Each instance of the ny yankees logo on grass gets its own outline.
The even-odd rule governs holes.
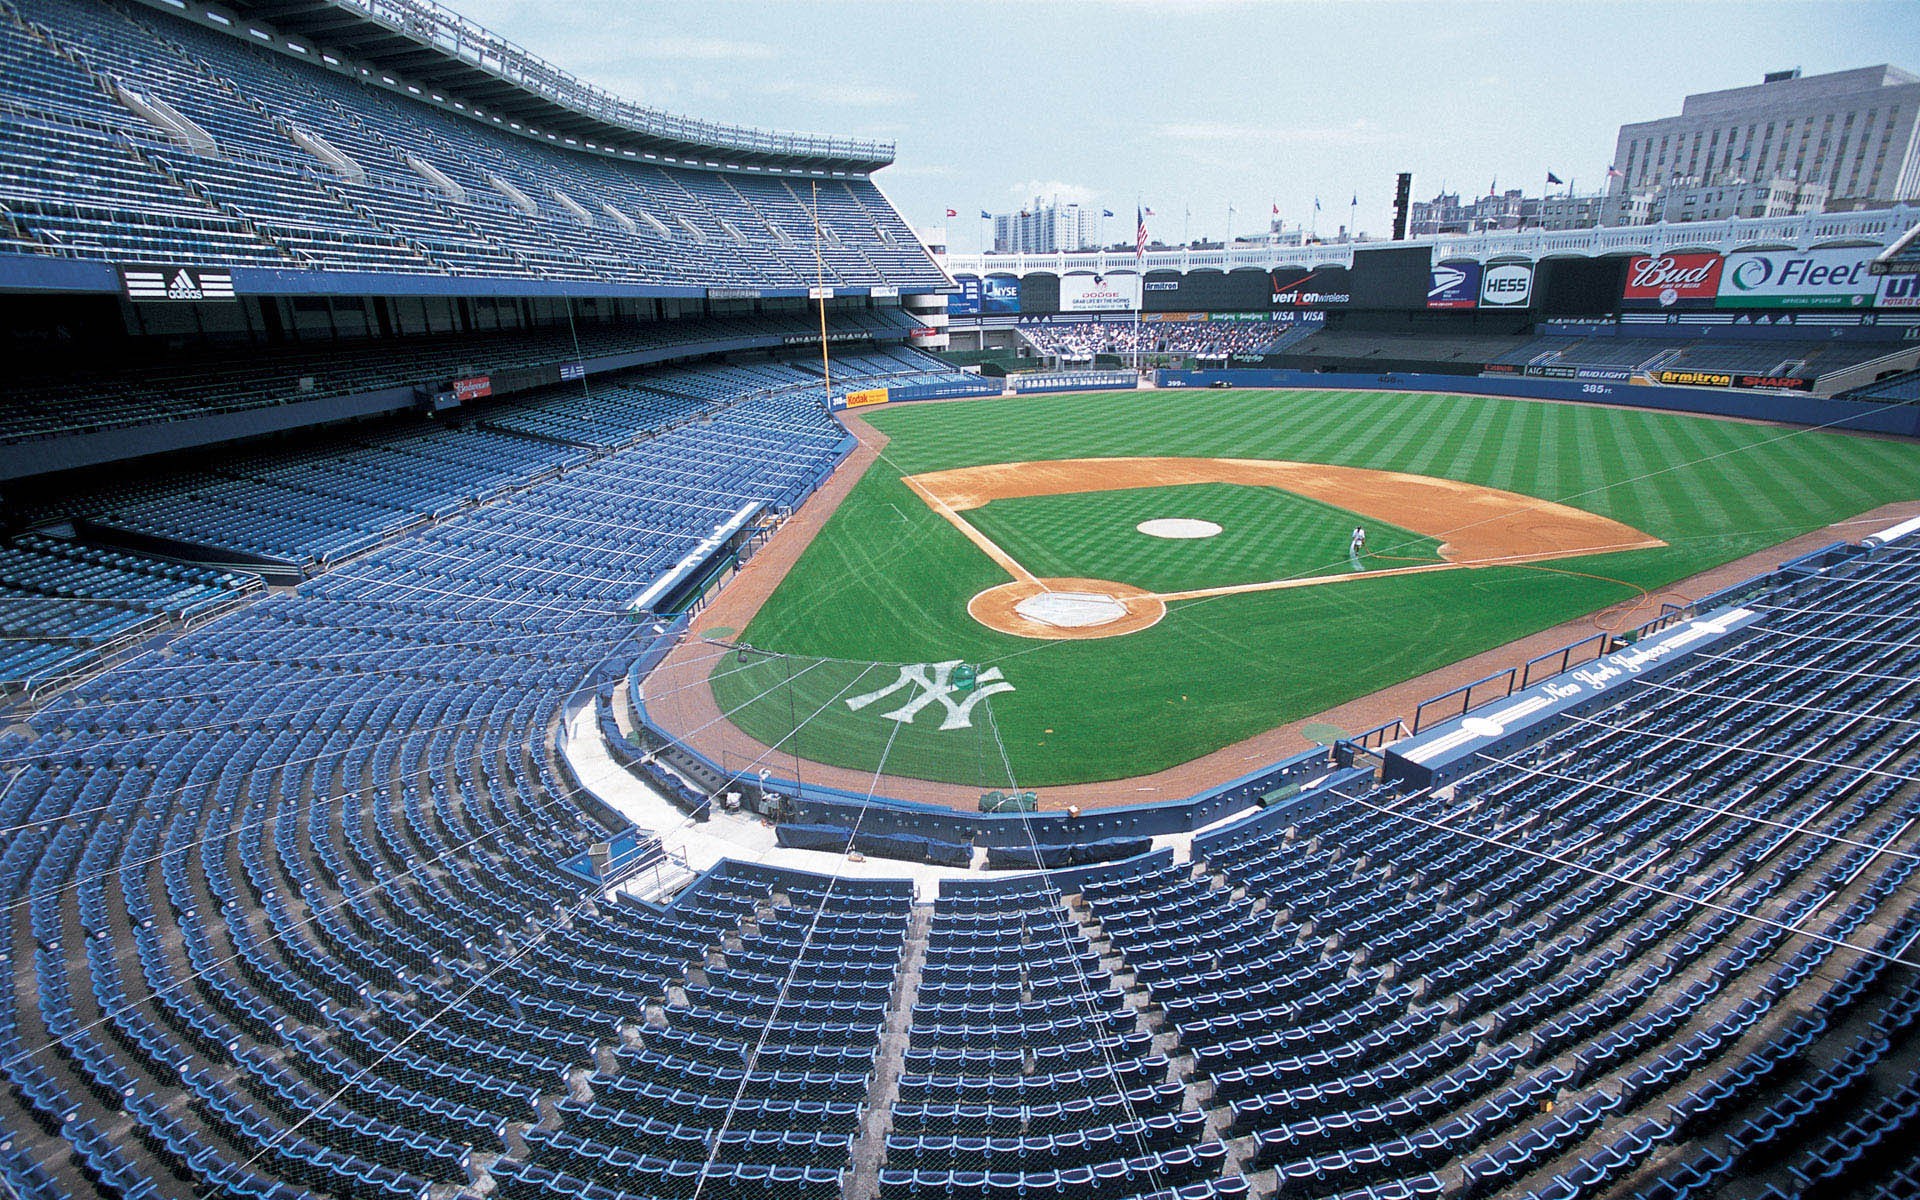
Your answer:
[[[908,687],[916,689],[902,707],[880,714],[886,719],[912,725],[920,711],[936,702],[945,707],[946,715],[939,727],[941,731],[971,728],[970,713],[975,704],[989,696],[1015,690],[998,668],[989,668],[974,677],[972,690],[967,691],[964,671],[957,678],[955,670],[963,665],[962,659],[934,663],[907,664],[900,667],[898,679],[886,687],[847,699],[846,705],[857,712]],[[953,695],[964,691],[966,699],[956,702]]]

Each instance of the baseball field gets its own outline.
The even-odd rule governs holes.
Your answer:
[[[718,708],[751,737],[808,761],[971,786],[1036,788],[1145,775],[1551,626],[1630,600],[1650,619],[1668,584],[1883,504],[1920,497],[1920,445],[1846,435],[1595,406],[1409,393],[1237,390],[1101,393],[890,407],[863,414],[888,444],[728,651],[714,658],[709,682]],[[1349,552],[1353,528],[1366,529],[1364,551]]]

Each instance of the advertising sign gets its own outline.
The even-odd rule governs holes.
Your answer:
[[[1508,263],[1485,268],[1482,273],[1479,291],[1479,305],[1483,308],[1525,308],[1530,306],[1532,297],[1533,271],[1530,264]]]
[[[1017,313],[1020,308],[1019,281],[1011,276],[990,276],[980,280],[980,312],[984,314],[998,314]]]
[[[1880,285],[1877,301],[1878,306],[1884,308],[1920,308],[1920,275],[1907,274],[1882,276],[1879,281]]]
[[[123,266],[120,271],[124,291],[128,299],[143,301],[196,301],[233,300],[235,296],[231,273],[225,270],[213,270],[180,266],[130,266]]]
[[[1663,370],[1656,372],[1657,383],[1671,385],[1730,387],[1733,383],[1733,376],[1727,373],[1687,370]]]
[[[490,376],[482,375],[452,381],[452,389],[457,400],[462,403],[492,395]]]
[[[1060,278],[1060,313],[1074,313],[1131,311],[1140,307],[1142,293],[1140,276],[1132,274],[1096,274],[1092,275],[1067,275]]]
[[[1406,246],[1390,248],[1367,248],[1354,250],[1351,272],[1353,305],[1360,308],[1405,310],[1423,307],[1429,289],[1432,263],[1432,248],[1425,246]]]
[[[1813,381],[1802,377],[1741,374],[1734,377],[1733,386],[1740,388],[1751,388],[1802,391],[1810,390]]]
[[[845,407],[852,408],[868,406],[885,403],[889,397],[889,391],[885,388],[850,391],[845,398]]]
[[[1480,264],[1472,262],[1452,262],[1433,265],[1430,272],[1426,306],[1430,309],[1463,309],[1475,307],[1480,293],[1482,268]]]
[[[1309,308],[1346,307],[1352,300],[1349,270],[1342,267],[1311,268],[1280,268],[1269,272],[1271,306],[1275,308]]]
[[[1631,260],[1623,287],[1622,302],[1628,306],[1689,307],[1706,307],[1714,304],[1721,280],[1723,260],[1720,255],[1712,253],[1640,255]]]
[[[982,284],[980,279],[973,276],[961,275],[954,278],[960,290],[954,294],[950,294],[947,298],[949,315],[968,316],[977,315],[981,312],[982,294]]]
[[[1877,289],[1867,267],[1878,250],[1869,246],[1827,250],[1743,252],[1727,256],[1719,281],[1717,307],[1726,308],[1867,307],[1873,300]]]

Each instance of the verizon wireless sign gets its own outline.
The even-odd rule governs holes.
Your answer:
[[[1711,307],[1719,294],[1724,259],[1717,253],[1638,255],[1629,264],[1622,295],[1623,304],[1630,306],[1671,308],[1680,307]]]

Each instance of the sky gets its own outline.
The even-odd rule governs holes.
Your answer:
[[[578,76],[639,102],[704,120],[894,141],[898,160],[874,177],[915,227],[945,226],[954,251],[978,250],[984,231],[978,213],[1017,210],[1039,196],[1111,208],[1106,241],[1130,240],[1135,204],[1151,209],[1150,236],[1169,243],[1263,230],[1274,213],[1328,236],[1349,222],[1378,236],[1389,231],[1395,173],[1412,171],[1414,199],[1519,186],[1538,195],[1549,171],[1581,192],[1602,190],[1619,125],[1676,114],[1685,94],[1758,83],[1766,71],[1798,67],[1809,74],[1887,63],[1920,73],[1920,4],[1912,0],[1595,0],[568,0],[449,0],[453,8]]]

